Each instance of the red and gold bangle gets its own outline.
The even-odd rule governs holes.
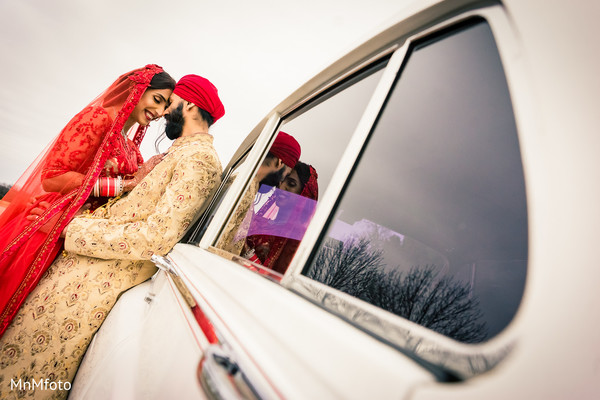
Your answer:
[[[98,179],[94,185],[93,192],[93,196],[98,197],[115,197],[123,193],[123,181],[121,176],[114,178],[102,177],[98,178]]]

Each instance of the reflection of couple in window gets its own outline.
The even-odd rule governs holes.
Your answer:
[[[278,188],[271,188],[262,184],[258,197],[266,198],[266,201],[257,204],[258,210],[250,209],[253,214],[242,255],[254,262],[261,264],[278,272],[284,273],[296,251],[301,240],[314,213],[318,196],[317,172],[313,167],[299,161],[293,169],[278,186]]]

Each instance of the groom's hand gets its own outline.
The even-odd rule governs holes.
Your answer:
[[[159,154],[152,157],[145,162],[138,170],[135,174],[133,178],[125,180],[123,188],[124,192],[130,191],[145,178],[146,175],[153,170],[156,165],[161,162],[165,155],[166,154]]]

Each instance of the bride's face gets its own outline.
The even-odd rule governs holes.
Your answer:
[[[144,93],[132,112],[129,118],[138,123],[139,125],[144,126],[148,125],[151,121],[159,118],[163,116],[164,112],[168,105],[168,100],[172,92],[170,89],[147,89]]]
[[[296,170],[292,170],[285,178],[281,184],[280,184],[279,188],[291,193],[300,194],[302,190],[302,186],[297,172]]]

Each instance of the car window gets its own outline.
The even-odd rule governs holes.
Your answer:
[[[259,177],[262,166],[271,162],[267,157],[262,161],[256,174],[234,211],[217,242],[216,247],[229,253],[243,257],[281,273],[285,272],[317,207],[318,199],[326,191],[334,171],[380,79],[387,59],[364,70],[359,71],[325,92],[307,104],[284,117],[273,135],[284,132],[294,137],[301,147],[300,163],[291,171],[286,171],[280,178],[284,179],[279,186]]]
[[[525,282],[528,248],[528,229],[524,177],[513,111],[502,65],[488,22],[478,19],[416,43],[410,48],[394,85],[373,129],[323,236],[302,274],[380,308],[462,342],[481,342],[493,337],[511,321],[521,300]]]

